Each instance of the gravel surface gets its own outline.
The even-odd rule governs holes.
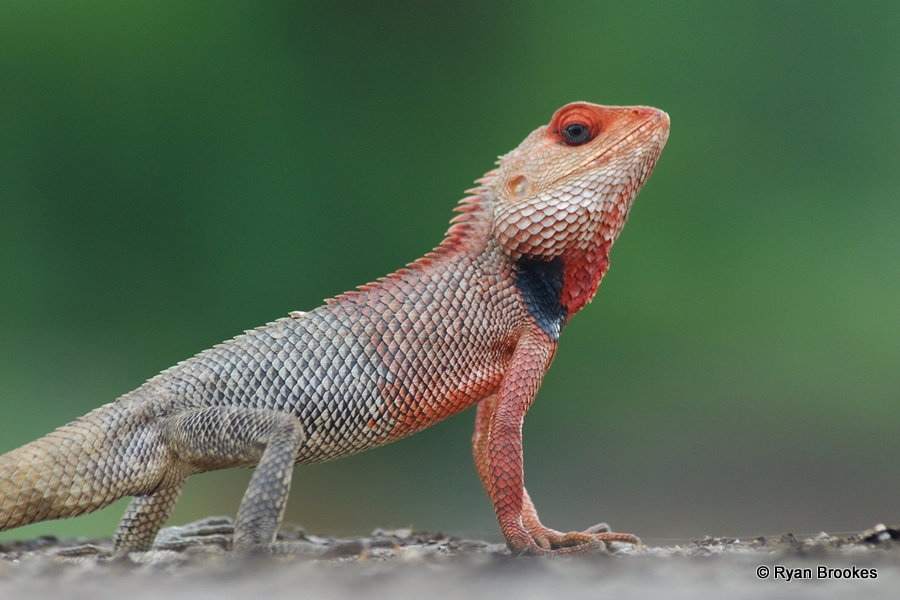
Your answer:
[[[786,533],[778,539],[741,540],[709,537],[678,545],[638,549],[615,543],[608,554],[561,558],[513,558],[503,545],[433,533],[404,530],[375,530],[370,536],[351,539],[327,538],[309,535],[299,528],[284,527],[279,539],[301,549],[300,553],[246,558],[229,555],[231,523],[227,518],[214,518],[182,528],[166,529],[157,542],[169,548],[112,557],[110,540],[41,538],[0,544],[0,598],[146,599],[193,600],[304,598],[363,598],[401,600],[405,598],[551,598],[555,596],[579,598],[723,598],[900,598],[900,529],[881,525],[853,536],[840,537],[824,534],[802,539]]]

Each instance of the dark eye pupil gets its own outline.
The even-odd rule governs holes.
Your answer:
[[[580,145],[590,140],[590,129],[584,124],[575,123],[564,128],[562,132],[563,137],[566,143],[570,145]]]

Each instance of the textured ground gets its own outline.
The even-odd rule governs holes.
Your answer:
[[[646,547],[642,550],[616,545],[610,554],[573,558],[511,558],[502,545],[410,530],[376,531],[369,537],[346,540],[310,536],[298,529],[284,528],[282,538],[305,545],[307,556],[275,556],[239,559],[222,550],[230,543],[230,523],[225,519],[182,530],[168,530],[162,541],[176,546],[187,535],[199,533],[207,545],[110,557],[103,554],[110,549],[109,540],[58,540],[47,538],[0,544],[0,598],[142,599],[195,600],[302,598],[308,597],[385,599],[458,598],[636,597],[695,598],[793,598],[896,597],[900,588],[900,529],[880,526],[854,536],[836,537],[824,534],[801,540],[788,533],[775,540],[707,538],[669,547]],[[66,550],[81,544],[77,551]]]

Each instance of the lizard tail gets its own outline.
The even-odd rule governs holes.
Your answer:
[[[153,445],[148,438],[156,429],[139,426],[133,410],[120,401],[102,406],[45,436],[0,456],[0,531],[40,521],[74,516],[101,508],[126,495],[135,495],[143,489],[154,486],[152,473],[160,473],[159,465],[145,454]],[[148,458],[150,463],[141,463]]]

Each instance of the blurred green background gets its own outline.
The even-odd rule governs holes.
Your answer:
[[[612,267],[594,302],[573,320],[525,427],[527,482],[545,523],[559,529],[580,528],[602,520],[653,541],[701,536],[847,531],[900,520],[898,393],[900,389],[900,110],[900,11],[890,2],[645,2],[281,3],[280,2],[3,2],[0,15],[0,450],[9,450],[133,388],[154,373],[221,340],[394,270],[438,244],[463,190],[564,102],[658,105],[672,115],[671,138],[612,255]],[[344,461],[298,469],[286,518],[321,533],[352,534],[387,525],[436,529],[499,538],[494,516],[470,461],[471,411],[409,439]],[[171,523],[235,512],[250,472],[238,470],[193,477]],[[91,516],[6,532],[0,540],[38,535],[111,535],[125,501]]]

